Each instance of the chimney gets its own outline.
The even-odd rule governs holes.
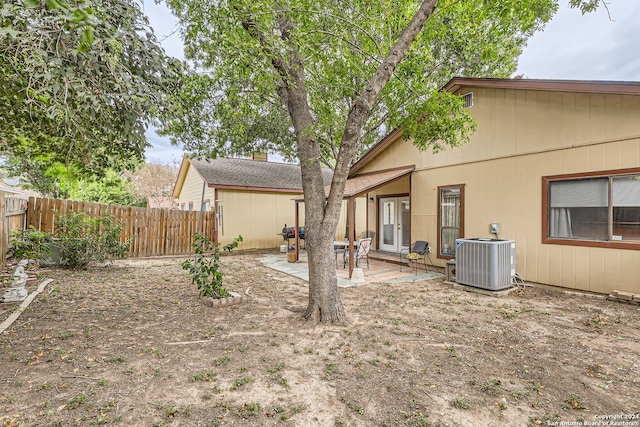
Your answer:
[[[268,161],[266,152],[253,152],[252,157],[253,160],[266,162]]]

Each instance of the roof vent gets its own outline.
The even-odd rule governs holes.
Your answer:
[[[474,93],[470,92],[463,95],[462,96],[463,101],[464,103],[463,107],[465,108],[469,108],[473,106],[473,94]]]

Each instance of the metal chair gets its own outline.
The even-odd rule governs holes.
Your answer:
[[[359,239],[356,249],[353,252],[356,267],[358,267],[358,261],[365,259],[367,263],[367,267],[369,270],[369,265],[368,254],[371,248],[372,238],[365,238],[363,239]],[[347,257],[350,256],[348,249],[345,253],[343,261],[343,268],[346,268],[347,261]]]
[[[360,233],[359,237],[360,239],[367,238],[372,238],[372,241],[375,237],[376,232],[373,230],[364,230]]]
[[[409,262],[410,266],[414,267],[417,275],[419,265],[423,265],[426,273],[428,271],[427,260],[428,259],[432,266],[433,263],[429,255],[431,249],[427,241],[415,241],[411,251],[407,249],[402,249],[400,252],[401,270],[407,259]]]
[[[337,263],[338,258],[338,254],[343,254],[343,259],[344,257],[345,251],[345,247],[334,245],[335,261],[336,269],[338,265]],[[343,267],[344,269],[344,266]]]

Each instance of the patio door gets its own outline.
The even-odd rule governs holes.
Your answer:
[[[408,248],[410,244],[410,206],[409,197],[389,197],[380,199],[379,221],[381,234],[379,242],[379,250],[398,253],[402,249]]]

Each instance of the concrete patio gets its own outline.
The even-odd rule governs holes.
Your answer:
[[[364,282],[355,282],[349,279],[348,274],[348,268],[342,268],[342,259],[339,255],[338,264],[336,270],[338,278],[338,286],[342,287],[359,286],[371,283],[390,283],[416,281],[444,278],[444,274],[430,268],[428,272],[420,271],[416,274],[415,270],[408,267],[402,267],[402,272],[399,264],[383,260],[370,258],[368,270],[365,261],[362,270],[364,277]],[[266,266],[291,275],[309,281],[307,256],[305,251],[300,251],[300,261],[291,263],[287,261],[286,254],[267,254],[258,259]]]

